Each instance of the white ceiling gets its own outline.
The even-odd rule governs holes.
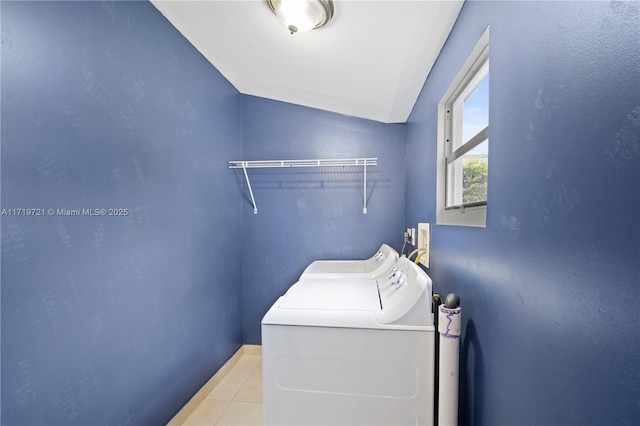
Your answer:
[[[368,1],[362,0],[334,0],[335,12],[333,20],[325,27],[305,33],[291,35],[273,14],[264,0],[200,0],[151,0],[157,9],[242,93],[389,123],[406,122],[431,68],[450,32],[462,6],[463,0],[436,1],[426,0],[403,1],[399,0]]]

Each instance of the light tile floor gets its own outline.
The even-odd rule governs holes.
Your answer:
[[[243,346],[170,422],[170,426],[229,425],[263,425],[262,387],[262,373],[261,352],[259,346]]]

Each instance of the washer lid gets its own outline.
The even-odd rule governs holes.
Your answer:
[[[281,309],[314,310],[340,310],[357,311],[364,310],[369,311],[381,309],[379,295],[376,281],[370,280],[358,280],[348,284],[338,281],[305,281],[294,284],[280,300],[277,306]]]
[[[351,328],[379,328],[374,312],[381,310],[375,281],[363,280],[357,280],[358,285],[347,285],[342,281],[306,281],[296,283],[271,307],[262,320],[262,325],[309,326]]]

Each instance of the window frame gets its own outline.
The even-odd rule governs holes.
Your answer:
[[[438,105],[437,146],[438,150],[437,175],[437,211],[436,220],[437,224],[486,227],[486,219],[487,201],[447,206],[447,201],[456,190],[461,191],[462,177],[457,183],[458,187],[454,188],[447,179],[447,166],[483,142],[489,140],[489,125],[471,137],[468,141],[456,142],[462,140],[462,125],[457,123],[456,117],[462,115],[462,106],[466,97],[476,89],[482,81],[489,73],[489,28],[487,28],[454,79]]]

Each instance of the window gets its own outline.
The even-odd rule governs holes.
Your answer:
[[[437,223],[442,224],[474,226],[486,227],[488,157],[489,141],[489,30],[487,29],[447,91],[438,106],[438,166]]]

